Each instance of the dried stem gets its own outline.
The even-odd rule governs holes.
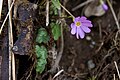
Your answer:
[[[49,0],[47,0],[46,5],[46,26],[50,25],[49,24]]]
[[[0,36],[2,31],[2,30],[8,17],[12,8],[14,4],[15,0],[12,2],[12,3],[6,16],[0,29]]]
[[[110,8],[114,18],[117,26],[118,30],[120,30],[120,28],[118,20],[115,13],[113,8],[109,0],[107,0],[107,2]]]
[[[64,71],[63,69],[59,71],[58,70],[57,74],[54,75],[53,79],[54,79]]]
[[[12,13],[11,9],[12,3],[11,5],[12,1],[12,0],[8,0],[9,16],[9,26],[8,24],[9,28],[8,27],[9,35],[9,80],[11,80],[11,77],[12,77],[12,80],[15,80],[15,60],[14,55],[11,50],[11,49],[13,46],[13,35],[12,31],[13,33],[12,28]],[[12,72],[12,76],[11,76],[11,72]],[[14,3],[15,0],[13,0]],[[11,65],[12,62],[12,67]],[[11,70],[12,68],[12,71]]]
[[[115,66],[118,74],[119,80],[120,78],[120,74],[118,68],[116,61],[114,61]]]
[[[64,43],[63,30],[63,24],[61,22],[61,45],[60,50],[58,54],[54,64],[50,71],[53,72],[57,69],[56,68],[60,67],[59,66],[59,63],[61,59],[64,47]],[[61,8],[59,11],[59,15],[61,18]],[[65,12],[67,10],[69,12],[66,8],[64,8]],[[74,17],[71,13],[70,14]],[[63,20],[62,20],[60,21],[65,21]],[[61,6],[63,7],[62,4]]]
[[[115,80],[115,74],[113,74],[113,80]]]
[[[63,32],[63,24],[61,24],[61,45],[60,50],[58,54],[54,64],[52,68],[51,67],[51,72],[53,72],[59,67],[59,63],[61,59],[64,47],[64,43]]]
[[[3,0],[0,0],[0,20],[1,18],[2,8]]]

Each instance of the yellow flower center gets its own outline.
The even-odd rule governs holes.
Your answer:
[[[76,22],[76,26],[78,27],[82,24],[80,22]]]

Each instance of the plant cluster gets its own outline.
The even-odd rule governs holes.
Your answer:
[[[58,11],[62,8],[72,17],[73,23],[71,23],[71,33],[72,35],[76,35],[77,39],[81,38],[82,40],[85,36],[85,33],[90,33],[91,31],[92,26],[93,28],[92,22],[85,17],[86,16],[81,16],[75,17],[61,4],[59,0],[51,0],[50,9],[49,15],[59,16]],[[40,44],[35,46],[35,50],[37,58],[36,71],[40,73],[42,73],[44,71],[45,67],[45,66],[47,63],[47,51],[48,53],[46,46],[45,46],[41,43],[45,43],[45,44],[49,42],[50,40],[50,36],[45,28],[40,28],[38,31],[38,33],[36,39],[36,43]],[[56,20],[50,19],[50,25],[52,36],[55,41],[57,41],[61,35],[60,22],[59,24],[58,20]],[[103,0],[100,0],[100,3],[105,11],[108,10],[108,7]]]

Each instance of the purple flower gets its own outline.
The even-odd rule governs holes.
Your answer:
[[[90,33],[92,31],[88,28],[91,27],[93,27],[92,23],[90,22],[92,21],[87,20],[87,18],[83,16],[80,18],[81,17],[77,17],[74,19],[74,23],[71,24],[71,29],[72,27],[71,34],[75,35],[75,33],[78,40],[80,36],[81,39],[85,37],[85,33]]]
[[[108,6],[104,3],[102,3],[102,7],[106,12],[108,10]]]

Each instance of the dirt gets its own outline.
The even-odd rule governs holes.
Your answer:
[[[24,49],[27,49],[27,51],[34,46],[34,42],[27,38],[21,39],[28,34],[23,34],[22,29],[22,28],[31,29],[29,28],[28,27],[28,25],[32,25],[32,29],[28,31],[29,36],[33,38],[31,39],[34,40],[33,35],[34,37],[37,35],[30,34],[34,32],[36,33],[36,27],[36,25],[45,25],[45,20],[43,16],[38,17],[34,14],[36,11],[32,13],[31,14],[28,10],[27,14],[22,8],[23,12],[18,10],[18,14],[19,16],[18,22],[19,28],[16,28],[14,24],[15,31],[13,35],[15,36],[14,43],[15,46],[16,44],[20,46],[20,40],[24,40],[22,42],[26,41],[25,42],[20,51],[15,54],[16,60],[16,72],[17,80],[25,80],[29,76],[28,80],[52,80],[52,78],[59,70],[63,69],[64,71],[60,74],[53,80],[113,80],[115,74],[115,80],[119,80],[119,79],[115,63],[116,61],[118,69],[120,69],[120,31],[118,31],[113,15],[110,8],[105,13],[100,16],[91,15],[91,16],[87,18],[92,21],[93,26],[91,29],[91,33],[86,35],[84,39],[77,39],[76,36],[71,35],[70,30],[70,25],[72,21],[71,19],[65,19],[67,24],[68,25],[64,27],[63,35],[64,39],[64,47],[61,59],[59,65],[59,69],[58,69],[54,72],[50,72],[51,66],[51,58],[50,60],[48,56],[48,63],[45,70],[42,74],[37,74],[35,71],[34,65],[35,61],[35,56],[26,55],[26,53]],[[0,35],[1,40],[0,41],[0,76],[1,80],[7,80],[8,76],[8,48],[8,44],[7,39],[8,41],[7,31],[7,27],[5,27],[3,33],[5,34]],[[68,0],[68,1],[64,6],[75,16],[80,16],[84,15],[84,11],[87,6],[89,6],[90,5],[86,5],[74,11],[71,9],[85,1],[86,0]],[[118,20],[120,24],[120,9],[119,4],[120,6],[120,1],[118,0],[111,0],[113,4],[113,7],[118,19]],[[4,11],[3,17],[5,17],[7,10],[5,2],[4,3],[4,7],[6,11]],[[28,16],[33,15],[36,21],[34,21]],[[4,18],[2,18],[0,24],[1,26]],[[19,33],[22,37],[17,38],[17,37]],[[59,40],[55,43],[61,44]],[[27,18],[22,17],[25,13],[26,17]],[[32,2],[31,5],[33,5],[34,1],[30,0]],[[27,25],[21,23],[23,22],[24,23],[24,20]],[[38,4],[42,2],[38,0]],[[27,6],[28,9],[31,6]],[[28,17],[29,18],[28,22],[27,21]],[[37,0],[35,0],[36,4]],[[24,25],[24,27],[22,26],[20,25]],[[40,11],[44,11],[44,8],[43,10]],[[32,55],[34,52],[33,50]],[[66,15],[68,15],[67,12]],[[29,23],[33,23],[31,24],[29,24]],[[4,74],[1,73],[5,72],[4,73]],[[18,30],[15,29],[20,29]],[[23,51],[22,53],[20,52]],[[30,53],[32,52],[27,52]],[[6,52],[6,57],[5,55]],[[33,30],[35,28],[35,30]]]
[[[65,31],[64,34],[65,35],[64,38],[65,43],[64,50],[60,64],[60,67],[65,70],[65,73],[64,73],[58,77],[58,80],[85,80],[90,78],[93,80],[95,80],[91,78],[96,77],[97,80],[111,80],[113,79],[113,75],[114,73],[117,80],[118,78],[115,66],[114,61],[116,61],[118,66],[119,66],[119,56],[120,51],[119,47],[120,45],[115,45],[114,41],[116,33],[117,33],[117,27],[114,20],[113,15],[111,12],[110,8],[105,14],[99,17],[93,16],[92,15],[89,19],[93,21],[94,28],[93,26],[91,34],[87,34],[85,39],[79,40],[74,37],[76,36],[72,36],[69,31]],[[119,11],[118,4],[119,6],[120,2],[118,1],[115,2],[117,3],[112,6],[117,14]],[[69,5],[68,4],[68,9],[70,9],[78,3],[72,4],[72,1],[68,1]],[[80,9],[75,12],[71,12],[74,13],[76,17],[77,16],[80,14],[81,9]],[[117,40],[119,40],[119,35],[117,35]],[[80,3],[80,1],[77,2]],[[120,41],[116,42],[119,43],[119,42]],[[119,15],[118,13],[117,15]],[[90,37],[90,41],[89,39]]]

